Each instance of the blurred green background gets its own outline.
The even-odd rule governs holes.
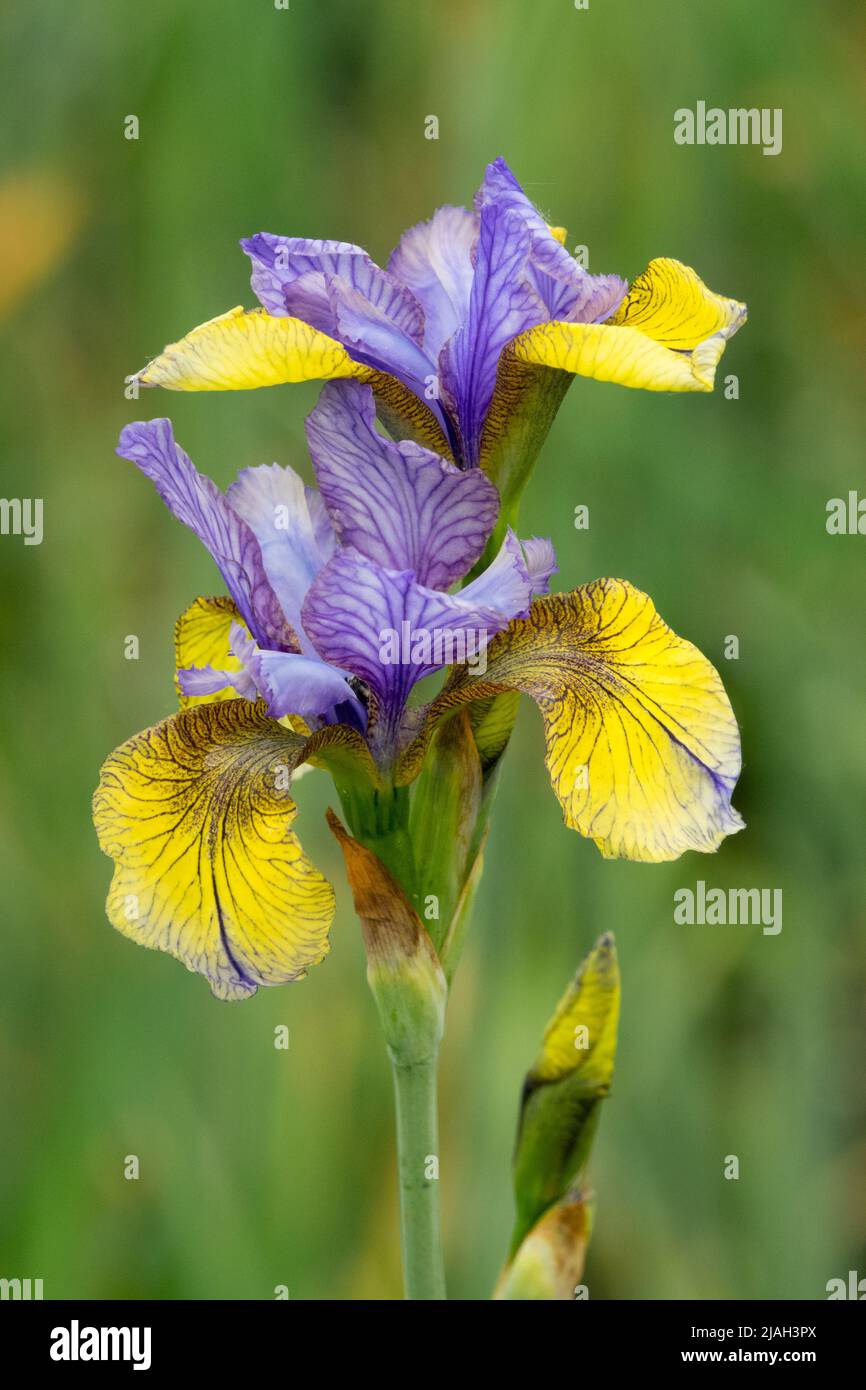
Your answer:
[[[866,486],[862,451],[863,53],[866,13],[844,4],[595,0],[581,13],[567,0],[292,0],[287,12],[264,0],[17,4],[2,13],[2,494],[45,498],[44,544],[0,538],[2,625],[0,872],[2,876],[0,1276],[43,1277],[47,1297],[269,1298],[280,1283],[297,1299],[399,1296],[390,1084],[340,860],[321,816],[332,795],[319,773],[299,784],[304,843],[341,897],[330,958],[302,984],[226,1006],[168,957],[139,950],[111,930],[102,912],[111,870],[90,829],[89,799],[102,759],[118,742],[172,711],[172,627],[179,611],[218,584],[208,557],[113,446],[125,421],[167,412],[197,465],[225,485],[240,467],[276,460],[307,469],[302,427],[317,388],[124,399],[124,377],[193,325],[251,297],[238,238],[261,229],[358,241],[382,262],[401,231],[442,203],[468,201],[489,158],[503,153],[540,207],[590,249],[590,268],[634,275],[656,254],[692,263],[715,290],[749,301],[750,319],[721,364],[739,377],[740,398],[653,395],[577,380],[554,426],[524,507],[523,532],[554,537],[563,588],[602,574],[624,575],[649,592],[665,618],[719,664],[741,723],[746,768],[735,800],[749,827],[717,854],[659,867],[603,862],[593,845],[566,831],[542,768],[540,719],[526,707],[503,776],[476,921],[451,1003],[442,1078],[442,1183],[451,1296],[487,1297],[506,1246],[512,1217],[509,1164],[521,1080],[561,989],[598,932],[615,930],[625,983],[618,1070],[593,1160],[598,1220],[587,1273],[592,1298],[823,1298],[827,1279],[866,1268],[864,1064],[865,538],[826,535],[826,499]],[[754,147],[682,148],[673,143],[673,111],[696,103],[784,109],[784,150],[774,159]],[[784,928],[675,926],[672,893],[702,878],[714,886],[782,888]],[[124,1155],[140,1156],[141,1180],[123,1180]],[[723,1180],[725,1155],[739,1155],[741,1180]],[[590,531],[574,531],[576,504],[590,506]],[[140,636],[141,660],[124,660],[124,637]],[[725,635],[740,637],[740,660],[723,660]],[[273,1049],[278,1023],[290,1026],[290,1051]],[[140,117],[140,139],[124,139],[126,115]],[[428,114],[440,118],[439,141],[423,138]]]

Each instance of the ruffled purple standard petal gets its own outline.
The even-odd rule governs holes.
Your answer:
[[[273,648],[287,650],[297,645],[266,574],[258,541],[248,526],[232,509],[214,482],[197,471],[186,453],[174,440],[171,422],[165,419],[131,423],[122,430],[116,453],[132,462],[153,482],[163,500],[176,517],[192,530],[211,552],[235,604],[258,641]]]
[[[361,291],[339,276],[328,277],[327,285],[335,326],[333,336],[343,344],[358,362],[395,375],[420,397],[424,398],[428,376],[435,375],[434,365],[417,341],[394,322],[385,310],[370,303]],[[436,401],[432,399],[427,402],[431,409],[435,409]]]
[[[486,207],[495,206],[512,211],[521,219],[530,236],[529,260],[533,283],[545,305],[548,319],[587,323],[603,321],[615,311],[627,291],[627,283],[617,275],[591,275],[577,262],[551,233],[545,220],[525,194],[503,158],[499,158],[487,167],[482,185],[474,200],[479,213]]]
[[[304,281],[303,292],[309,299],[313,296],[314,276],[318,275],[324,292],[320,301],[321,312],[325,313],[329,304],[326,287],[330,278],[337,277],[347,286],[358,292],[372,309],[379,311],[398,329],[420,344],[423,336],[423,310],[410,289],[376,265],[361,247],[337,241],[282,237],[267,233],[260,233],[240,243],[252,261],[252,289],[270,314],[304,317],[293,304],[294,285],[300,280]],[[334,336],[333,320],[313,325]]]
[[[393,443],[376,430],[374,395],[368,386],[354,382],[331,382],[324,387],[318,403],[306,422],[307,438],[322,497],[342,543],[352,547],[379,566],[396,571],[413,570],[420,585],[443,590],[462,578],[479,558],[499,512],[498,491],[479,469],[462,472],[434,453],[411,442]]]
[[[464,467],[478,464],[483,423],[494,391],[500,354],[511,338],[547,319],[547,310],[527,278],[526,268],[531,239],[523,218],[507,208],[491,204],[482,211],[468,322],[454,334],[441,355],[442,393],[456,418],[460,429]]]
[[[412,686],[423,677],[444,666],[466,661],[474,665],[486,659],[487,641],[506,627],[514,614],[527,611],[532,587],[515,537],[509,536],[501,553],[485,573],[458,594],[449,595],[418,584],[412,571],[397,571],[379,568],[350,546],[339,550],[318,576],[303,606],[303,623],[322,658],[362,678],[378,696],[380,704],[376,737],[386,743],[394,738]]]
[[[273,464],[244,469],[227,491],[227,499],[232,509],[248,526],[258,541],[266,575],[287,619],[297,634],[303,652],[311,650],[301,628],[300,611],[304,597],[317,573],[333,552],[336,540],[318,493],[304,485],[303,480],[290,468]]]
[[[240,243],[252,262],[252,288],[270,314],[295,316],[341,342],[356,361],[394,376],[428,404],[447,434],[448,420],[437,399],[429,397],[428,384],[436,375],[436,360],[424,350],[425,321],[423,308],[411,289],[389,272],[378,267],[361,248],[347,243],[283,237],[262,233]]]
[[[413,227],[404,233],[388,262],[388,272],[411,289],[424,311],[424,349],[434,363],[443,345],[468,318],[474,266],[473,253],[479,230],[479,217],[462,207],[445,206],[437,210],[432,218]]]

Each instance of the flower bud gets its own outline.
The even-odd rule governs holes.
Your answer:
[[[599,1116],[599,1103],[608,1093],[614,1068],[620,996],[620,980],[613,938],[609,933],[599,939],[557,1007],[545,1033],[541,1051],[525,1080],[514,1163],[514,1182],[517,1218],[511,1249],[512,1256],[543,1213],[581,1182]]]

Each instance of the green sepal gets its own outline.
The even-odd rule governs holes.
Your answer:
[[[367,957],[367,977],[378,1010],[389,1054],[396,1065],[406,1068],[425,1064],[436,1056],[443,1032],[448,989],[446,979],[431,939],[395,877],[373,851],[350,836],[332,810],[326,814],[331,829],[341,846],[356,910],[362,929]]]
[[[548,1209],[524,1238],[513,1258],[502,1271],[493,1296],[494,1300],[529,1301],[571,1301],[586,1293],[581,1284],[587,1248],[591,1235],[595,1200],[591,1194],[577,1188]]]
[[[500,494],[500,512],[497,524],[473,573],[477,574],[492,561],[500,547],[507,528],[516,525],[521,497],[557,412],[573,379],[571,374],[561,370],[520,362],[507,347],[501,355],[494,395],[486,418],[481,448],[481,466]]]
[[[472,864],[482,795],[482,767],[467,711],[463,708],[455,716],[444,721],[433,738],[421,772],[413,788],[409,827],[412,844],[420,849],[416,873],[417,894],[415,902],[437,950],[447,936]]]

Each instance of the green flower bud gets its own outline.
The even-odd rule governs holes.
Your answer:
[[[599,1116],[599,1104],[609,1091],[614,1068],[620,996],[620,979],[613,937],[608,933],[598,941],[560,1002],[546,1030],[541,1050],[524,1083],[514,1165],[514,1183],[517,1217],[511,1249],[512,1257],[539,1218],[582,1180]]]

